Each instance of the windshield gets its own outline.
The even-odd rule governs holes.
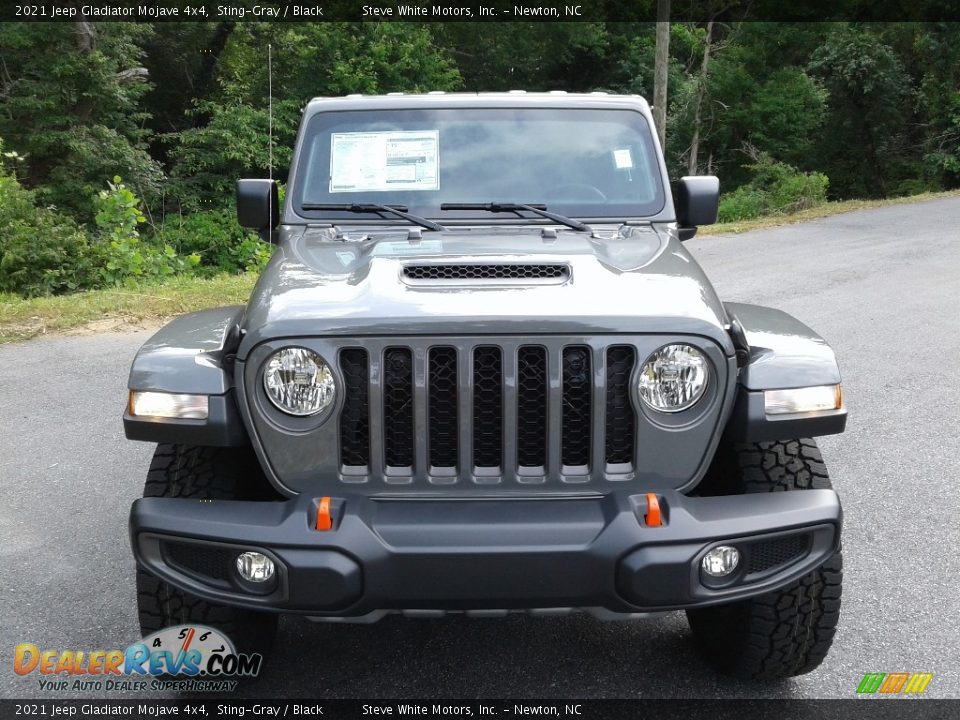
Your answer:
[[[298,214],[307,218],[358,219],[348,211],[310,206],[372,203],[402,207],[413,214],[438,220],[481,219],[487,222],[522,216],[528,221],[550,222],[528,213],[492,213],[481,208],[440,209],[445,204],[521,203],[535,205],[569,217],[618,220],[653,215],[664,206],[664,192],[647,122],[641,113],[632,110],[520,109],[455,109],[334,112],[316,114],[309,122],[296,177],[293,204]]]

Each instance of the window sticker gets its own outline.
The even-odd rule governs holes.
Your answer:
[[[439,189],[439,134],[437,130],[403,131],[336,133],[331,134],[330,193],[405,191],[435,191]]]
[[[612,151],[616,169],[632,169],[634,165],[630,148],[619,148]]]

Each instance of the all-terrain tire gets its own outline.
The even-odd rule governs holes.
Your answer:
[[[811,672],[822,663],[832,643],[840,614],[842,575],[842,554],[838,551],[823,565],[786,587],[751,599],[714,607],[688,610],[687,617],[696,643],[706,659],[722,673],[743,679],[776,680]],[[831,484],[819,450],[811,438],[751,444],[725,444],[721,446],[701,490],[701,494],[733,494],[830,488]]]
[[[214,448],[160,444],[155,451],[144,489],[144,497],[174,497],[204,499],[269,499],[273,497],[268,484],[252,451],[244,448]],[[169,626],[194,623],[210,626],[224,633],[241,653],[261,653],[266,661],[276,633],[278,615],[213,603],[180,590],[138,567],[136,577],[138,613],[143,637]]]

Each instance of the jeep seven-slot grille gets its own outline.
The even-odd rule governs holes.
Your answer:
[[[538,483],[555,477],[567,482],[585,482],[596,476],[628,476],[634,470],[636,425],[630,390],[636,357],[632,346],[544,345],[516,340],[493,342],[479,340],[448,345],[412,341],[370,352],[361,348],[343,348],[338,355],[344,395],[339,421],[340,462],[345,479],[366,475],[395,484],[425,477],[429,482]]]

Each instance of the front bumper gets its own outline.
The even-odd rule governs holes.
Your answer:
[[[668,491],[658,493],[664,521],[660,527],[645,526],[646,496],[619,492],[601,496],[471,499],[345,496],[332,500],[333,529],[316,531],[317,499],[302,495],[284,502],[262,502],[149,498],[134,501],[130,517],[131,542],[138,563],[153,574],[186,591],[216,602],[265,610],[331,617],[359,617],[387,610],[491,610],[569,608],[602,608],[615,613],[647,612],[705,606],[745,598],[782,587],[825,562],[839,546],[842,513],[837,494],[829,489],[701,498]],[[738,571],[722,582],[702,576],[699,564],[705,552],[718,543],[737,545],[743,555]],[[243,582],[233,569],[236,553],[254,549],[271,557],[278,567],[274,580],[260,587]]]

